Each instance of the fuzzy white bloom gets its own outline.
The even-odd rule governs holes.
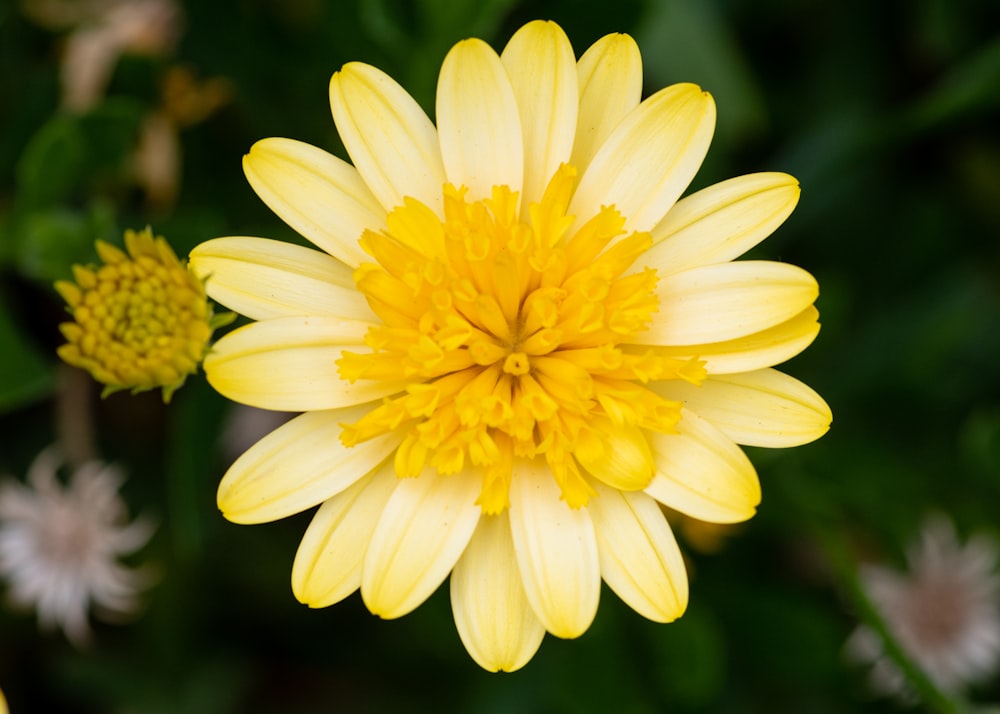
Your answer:
[[[85,644],[90,635],[88,611],[92,608],[101,619],[113,619],[134,613],[139,607],[138,594],[149,582],[147,574],[122,564],[118,558],[134,552],[149,540],[153,529],[151,522],[141,519],[129,522],[126,506],[118,492],[125,478],[116,467],[96,461],[86,463],[72,473],[65,487],[56,476],[61,463],[55,449],[47,449],[39,455],[29,469],[26,485],[9,479],[0,485],[0,575],[7,581],[9,598],[13,605],[35,609],[42,628],[60,627],[70,641],[77,645]]]
[[[984,536],[973,537],[964,544],[959,541],[952,523],[944,517],[935,517],[926,522],[919,540],[906,552],[909,572],[902,573],[880,566],[868,566],[860,572],[864,588],[902,648],[938,687],[947,692],[958,692],[969,685],[984,681],[997,671],[1000,655],[1000,580],[996,570],[998,555],[995,543]],[[855,661],[872,663],[871,684],[877,693],[897,696],[904,701],[913,700],[913,694],[902,673],[885,654],[880,636],[868,627],[860,626],[847,642],[847,654]]]

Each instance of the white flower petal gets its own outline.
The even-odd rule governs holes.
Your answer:
[[[584,173],[567,213],[576,216],[575,229],[595,215],[603,205],[613,205],[626,218],[625,231],[648,231],[661,221],[692,180],[707,152],[714,128],[715,106],[711,96],[693,84],[677,84],[666,88],[648,98],[624,118],[598,151]]]
[[[494,50],[481,40],[469,39],[457,43],[449,52],[442,65],[437,89],[436,112],[442,157],[448,181],[455,185],[468,187],[467,199],[476,200],[490,197],[494,186],[505,185],[514,191],[522,191],[524,151],[518,106],[507,72]]]
[[[516,671],[529,661],[540,645],[546,631],[528,604],[517,563],[508,518],[505,514],[482,517],[465,551],[455,567],[451,577],[450,590],[455,623],[463,644],[476,662],[489,671]]]
[[[573,147],[579,97],[576,62],[571,44],[562,29],[554,22],[534,21],[525,25],[515,33],[500,56],[509,76],[519,110],[524,144],[524,181],[521,200],[525,206],[540,199],[550,179],[561,164],[568,161]]]
[[[537,617],[549,632],[561,638],[572,638],[581,635],[590,625],[597,611],[600,592],[600,568],[593,524],[587,508],[571,509],[560,497],[560,491],[548,466],[541,459],[516,461],[510,488],[510,522],[517,559],[528,600]]]
[[[811,305],[818,296],[818,286],[814,278],[806,271],[793,265],[769,261],[741,261],[700,267],[662,277],[656,286],[660,309],[653,315],[651,326],[634,339],[635,343],[651,345],[697,345],[739,339],[779,325],[799,314]]]
[[[795,378],[772,369],[762,369],[751,372],[712,376],[698,386],[676,380],[650,383],[650,388],[668,399],[683,401],[687,408],[710,422],[736,443],[763,447],[782,448],[796,446],[814,441],[827,432],[833,417],[830,408],[815,391]]]
[[[670,622],[682,615],[688,603],[688,583],[685,565],[678,546],[665,517],[654,499],[644,493],[635,491],[623,492],[595,482],[596,497],[591,499],[588,505],[596,532],[602,576],[614,592],[628,605],[646,618],[659,622]]]
[[[650,433],[650,444],[656,461],[657,473],[645,492],[663,504],[693,518],[714,523],[732,523],[747,520],[754,515],[761,496],[759,481],[753,466],[740,448],[711,424],[685,408],[675,434]]]
[[[357,242],[365,229],[380,230],[385,227],[385,213],[354,167],[329,153],[305,143],[285,138],[267,138],[256,142],[243,160],[244,173],[256,193],[288,225],[319,247],[353,268],[368,258]]]
[[[614,33],[604,36],[592,45],[581,57],[577,66],[579,93],[578,123],[570,162],[582,173],[586,170],[594,156],[608,137],[626,115],[639,105],[642,91],[642,68],[640,50],[630,35]]]
[[[364,297],[355,287],[351,270],[341,262],[322,252],[280,241],[248,237],[226,237],[206,241],[195,247],[190,254],[189,267],[205,283],[208,296],[230,309],[255,320],[289,316],[314,314],[366,321],[376,320]]]
[[[369,323],[322,316],[280,318],[252,323],[229,333],[216,342],[203,364],[208,381],[221,394],[234,401],[262,408],[283,411],[307,411],[339,408],[371,401],[401,391],[407,383],[360,380],[353,384],[339,377],[336,362],[345,350],[360,353],[371,351],[362,345]]]
[[[419,477],[403,479],[392,494],[371,537],[362,570],[361,594],[366,605],[372,613],[387,619],[401,617],[419,606],[446,578],[466,547],[480,517],[481,509],[474,503],[481,489],[481,479],[467,471],[442,476],[429,466]]]
[[[304,535],[295,557],[292,572],[292,587],[297,600],[314,608],[326,607],[342,600],[360,587],[363,562],[368,544],[388,500],[400,481],[390,460],[355,484],[326,500],[316,513]]]
[[[217,496],[219,508],[228,520],[239,523],[261,523],[280,519],[312,507],[349,487],[376,467],[392,453],[400,441],[399,435],[391,434],[382,435],[352,447],[346,447],[340,442],[341,424],[357,421],[371,408],[366,406],[309,412],[298,416],[267,435],[238,458],[228,470],[220,483]]]
[[[431,121],[413,98],[397,83],[381,70],[361,62],[350,62],[333,75],[330,84],[330,101],[333,116],[337,129],[351,159],[364,181],[387,212],[403,204],[403,198],[409,196],[419,200],[437,213],[441,212],[442,190],[445,178],[436,131]]]
[[[658,348],[656,353],[679,359],[699,358],[704,362],[707,373],[711,375],[728,374],[751,371],[779,364],[800,353],[813,341],[819,332],[818,311],[811,306],[794,317],[774,327],[743,337],[727,341],[708,344]]]
[[[642,265],[656,268],[660,277],[698,266],[726,262],[738,257],[766,238],[783,223],[795,208],[800,192],[798,181],[784,173],[757,173],[730,179],[701,190],[680,200],[651,232],[654,246],[641,257]]]

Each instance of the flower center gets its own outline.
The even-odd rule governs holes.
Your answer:
[[[128,389],[139,390],[165,387],[165,398],[194,371],[202,358],[212,332],[211,311],[202,285],[179,261],[167,243],[162,238],[154,239],[149,229],[140,233],[126,232],[127,253],[99,240],[96,249],[106,264],[98,268],[74,267],[75,283],[60,281],[56,286],[69,305],[75,322],[61,324],[61,329],[68,342],[59,348],[59,354],[68,363],[88,370],[98,380],[108,385],[108,390]]]
[[[613,207],[605,207],[570,235],[574,217],[566,214],[577,173],[565,164],[553,176],[541,200],[530,205],[520,221],[516,193],[506,186],[495,186],[489,199],[468,201],[465,189],[444,186],[444,222],[423,204],[410,198],[388,215],[386,232],[365,231],[360,244],[376,262],[363,264],[355,271],[355,283],[384,324],[370,329],[366,337],[369,353],[344,353],[337,366],[343,379],[413,380],[405,392],[384,401],[356,423],[343,426],[342,441],[349,446],[396,429],[404,436],[394,459],[399,476],[418,476],[428,465],[443,474],[459,472],[469,464],[483,469],[483,488],[478,502],[485,513],[498,513],[508,506],[508,490],[514,458],[545,458],[569,506],[583,507],[593,493],[579,467],[602,479],[592,466],[607,457],[613,439],[630,444],[638,457],[631,461],[636,472],[612,485],[643,488],[653,476],[652,459],[641,430],[671,431],[680,417],[680,404],[663,399],[642,385],[650,380],[671,379],[698,381],[705,375],[699,361],[674,359],[628,343],[647,326],[658,307],[655,269],[627,272],[637,257],[651,245],[648,232],[623,233],[624,219]]]

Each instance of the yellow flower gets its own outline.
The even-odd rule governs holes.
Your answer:
[[[85,369],[98,381],[106,385],[104,395],[129,388],[133,393],[162,387],[165,402],[195,369],[204,357],[214,327],[225,322],[226,318],[214,318],[202,282],[181,263],[163,237],[153,238],[150,228],[140,232],[127,230],[124,237],[127,253],[103,241],[96,241],[96,249],[104,265],[97,267],[73,266],[75,282],[59,280],[55,286],[67,303],[74,320],[59,326],[68,343],[58,347],[58,354],[66,363]]]
[[[693,84],[671,85],[642,102],[639,49],[628,35],[606,35],[577,60],[563,31],[551,21],[522,26],[499,56],[481,40],[460,41],[445,58],[439,77],[435,126],[402,87],[373,66],[350,62],[329,84],[333,118],[354,166],[310,145],[279,137],[259,141],[243,161],[248,181],[269,207],[322,251],[259,238],[229,237],[208,241],[191,252],[191,264],[214,299],[257,321],[222,337],[205,360],[206,378],[224,396],[256,407],[305,412],[259,441],[234,463],[219,485],[219,505],[227,519],[242,523],[269,522],[321,504],[303,539],[291,571],[294,595],[313,608],[333,604],[359,588],[369,610],[391,619],[415,610],[451,573],[451,599],[459,636],[474,659],[487,670],[516,670],[532,657],[547,630],[560,638],[582,635],[596,614],[602,578],[632,608],[654,621],[672,621],[684,611],[689,593],[682,557],[657,501],[702,521],[735,522],[752,517],[760,497],[757,475],[737,443],[781,447],[810,442],[828,430],[830,410],[814,390],[770,368],[803,350],[817,334],[816,281],[799,267],[764,261],[729,262],[769,235],[791,212],[800,194],[796,180],[778,172],[743,176],[680,198],[707,153],[716,115],[711,97]]]

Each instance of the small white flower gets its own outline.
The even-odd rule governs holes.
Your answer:
[[[901,573],[881,566],[868,566],[861,570],[862,585],[893,636],[905,651],[936,685],[944,691],[957,692],[992,675],[1000,663],[1000,578],[996,570],[998,554],[995,543],[983,536],[973,537],[963,545],[957,538],[953,524],[942,516],[928,520],[919,539],[907,552],[908,573]],[[846,653],[858,662],[872,662],[871,685],[877,693],[894,695],[904,700],[913,700],[913,694],[902,673],[885,654],[880,637],[868,627],[862,625],[850,636]]]
[[[85,644],[90,634],[88,611],[92,607],[98,616],[109,619],[134,613],[138,608],[138,592],[149,583],[146,574],[122,564],[118,559],[135,551],[148,541],[153,530],[150,522],[141,519],[129,522],[127,508],[118,491],[124,479],[118,468],[96,461],[86,463],[73,472],[66,487],[61,484],[56,475],[61,463],[54,449],[47,449],[39,455],[29,469],[28,486],[9,479],[0,485],[0,573],[7,581],[10,600],[14,605],[36,609],[42,628],[60,627],[70,641],[77,645]]]

